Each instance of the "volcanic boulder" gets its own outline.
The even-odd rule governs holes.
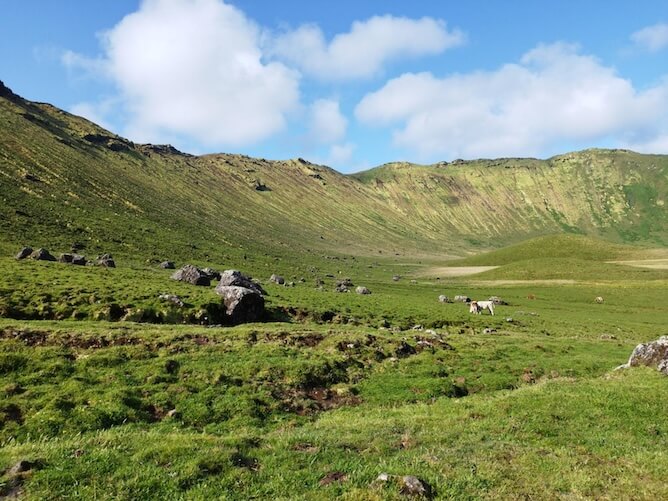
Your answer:
[[[210,286],[210,277],[198,268],[196,266],[187,264],[171,275],[172,279],[189,283],[195,285],[206,286]]]
[[[264,299],[262,295],[256,291],[249,288],[237,286],[228,286],[219,284],[216,288],[216,293],[222,297],[222,301],[225,307],[225,312],[230,323],[236,324],[261,320],[264,314]]]

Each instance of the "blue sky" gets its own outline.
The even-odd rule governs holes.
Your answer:
[[[0,80],[27,99],[44,101],[86,117],[137,142],[170,143],[191,153],[234,152],[272,159],[303,157],[349,173],[399,159],[426,163],[461,158],[516,156],[544,157],[587,147],[623,147],[645,152],[668,153],[668,8],[663,1],[426,1],[361,1],[160,0],[103,2],[86,0],[4,0],[0,25]]]

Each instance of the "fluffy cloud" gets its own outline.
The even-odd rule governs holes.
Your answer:
[[[642,29],[632,34],[631,39],[638,47],[651,52],[656,52],[667,47],[668,47],[668,24],[664,23],[659,23]]]
[[[340,110],[338,101],[327,99],[320,99],[311,104],[310,133],[310,137],[313,142],[330,144],[342,140],[345,136],[347,124],[347,120],[342,114]]]
[[[144,0],[137,12],[129,15],[103,36],[105,54],[99,61],[89,62],[72,52],[63,56],[66,64],[95,68],[101,64],[105,75],[110,76],[120,90],[129,119],[127,130],[135,140],[148,140],[176,135],[190,136],[205,144],[246,145],[263,139],[283,129],[286,123],[286,117],[299,103],[299,75],[279,62],[263,63],[260,45],[260,29],[239,10],[219,0]]]
[[[324,79],[340,80],[370,77],[379,72],[388,61],[395,59],[437,54],[464,42],[464,35],[458,30],[449,31],[443,21],[425,17],[418,20],[387,15],[373,17],[365,21],[354,22],[349,32],[336,35],[328,44],[321,29],[315,25],[304,25],[295,30],[270,38],[267,44],[268,50],[276,57],[291,63],[300,68],[306,73]]]
[[[566,144],[591,144],[609,139],[626,144],[650,144],[667,131],[668,99],[668,81],[644,91],[637,91],[630,82],[618,76],[612,68],[604,66],[594,57],[580,54],[576,46],[557,44],[536,47],[522,57],[519,63],[506,65],[493,72],[482,72],[438,78],[429,73],[406,74],[391,80],[381,89],[365,96],[355,110],[356,117],[366,124],[382,126],[400,125],[394,132],[395,145],[415,150],[424,156],[465,157],[482,157],[542,155]]]

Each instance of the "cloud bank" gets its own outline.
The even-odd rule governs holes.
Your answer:
[[[260,45],[260,29],[239,10],[218,0],[145,0],[136,13],[129,15],[104,35],[104,56],[95,64],[83,61],[75,54],[67,53],[65,63],[94,67],[104,66],[104,73],[117,84],[129,116],[126,133],[137,140],[155,140],[166,135],[181,134],[194,137],[203,144],[248,145],[266,138],[284,129],[288,116],[299,104],[299,74],[278,62],[263,63]]]
[[[518,63],[505,65],[495,71],[455,75],[439,78],[429,73],[408,73],[389,81],[380,89],[366,95],[356,107],[355,116],[366,125],[394,127],[393,138],[395,145],[413,150],[426,157],[458,158],[539,155],[568,143],[592,143],[609,139],[620,145],[631,145],[643,151],[646,145],[662,145],[668,135],[668,81],[642,91],[634,88],[631,82],[618,76],[613,68],[604,66],[594,57],[581,54],[576,46],[559,43],[539,46],[525,54]]]
[[[385,64],[393,60],[437,54],[464,43],[465,35],[459,30],[449,31],[443,21],[427,17],[415,19],[385,15],[373,17],[365,21],[354,22],[349,32],[338,34],[328,44],[321,29],[313,24],[304,25],[295,30],[270,38],[268,45],[271,54],[300,68],[303,72],[321,79],[344,80],[370,77],[379,73]]]

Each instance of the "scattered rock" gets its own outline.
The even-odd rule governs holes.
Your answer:
[[[38,260],[52,261],[56,261],[55,257],[49,253],[49,251],[43,248],[40,248],[34,251],[33,251],[31,255],[30,254],[31,259]]]
[[[195,285],[206,286],[210,286],[210,278],[198,268],[196,266],[187,264],[170,276],[172,279],[189,283]]]
[[[452,301],[448,296],[444,295],[439,295],[438,300],[442,303],[451,303]]]
[[[398,358],[404,358],[417,353],[416,349],[405,341],[401,341],[400,345],[398,347],[395,352],[395,356]]]
[[[175,269],[175,263],[171,261],[164,261],[160,263],[159,266],[162,269]]]
[[[356,293],[362,295],[366,295],[371,294],[371,291],[367,288],[362,286],[358,286],[355,290]]]
[[[636,346],[631,355],[628,362],[617,369],[639,366],[657,367],[658,370],[664,374],[668,375],[668,336],[662,336],[657,340],[647,343],[640,344]]]
[[[343,278],[345,279],[337,280],[336,285],[338,286],[353,287],[354,285],[351,279],[349,278]]]
[[[598,296],[595,298],[595,302],[598,304],[600,304],[604,303],[604,298],[600,296]]]
[[[348,293],[349,291],[348,287],[342,284],[340,284],[335,287],[334,291],[338,293]]]
[[[401,278],[401,276],[399,275],[394,275],[392,278],[393,282],[394,280],[395,282],[400,280]]]
[[[513,323],[514,321],[515,320],[511,317],[508,317],[504,320],[509,323]]]
[[[485,328],[483,331],[484,334],[492,334],[497,332],[497,330],[493,328]]]
[[[270,278],[270,281],[274,283],[279,285],[283,285],[285,284],[285,280],[284,277],[274,274],[272,274]]]
[[[401,494],[409,496],[416,496],[430,498],[431,496],[431,487],[425,482],[412,475],[409,475],[401,477],[400,482],[401,489],[400,490]]]
[[[422,324],[417,324],[412,327],[412,330],[423,330],[424,328]]]
[[[417,280],[413,279],[409,282],[414,285],[415,284],[417,284]]]
[[[161,300],[170,302],[174,304],[179,307],[183,307],[184,303],[180,297],[172,294],[161,294],[158,296]]]
[[[508,305],[508,303],[499,297],[497,296],[490,296],[488,300],[493,302],[495,306],[498,305]]]
[[[221,286],[220,284],[215,289],[216,293],[222,296],[222,300],[226,310],[226,314],[230,322],[234,324],[258,321],[264,316],[264,299],[262,295],[255,290],[249,288],[237,286]]]
[[[376,480],[382,482],[386,482],[390,480],[390,476],[388,473],[382,472],[384,473],[379,474]]]
[[[99,266],[103,266],[109,268],[114,268],[116,267],[115,262],[111,254],[104,254],[100,256],[99,256],[97,260],[97,265]]]
[[[262,295],[267,295],[266,291],[258,284],[251,279],[251,277],[245,275],[237,270],[225,270],[220,277],[218,287],[231,286],[242,287],[250,289]]]
[[[614,335],[606,333],[605,333],[600,336],[600,339],[605,340],[615,340],[618,338]]]
[[[215,280],[219,281],[221,278],[222,274],[213,268],[207,267],[201,270],[203,274],[207,276],[210,280],[210,281]]]
[[[26,258],[30,256],[34,250],[30,247],[23,247],[17,254],[15,257],[17,260],[21,260]]]
[[[87,262],[86,258],[82,255],[74,254],[73,257],[71,264],[79,266],[86,266]]]
[[[67,253],[61,253],[58,259],[59,262],[64,263],[72,263],[73,258],[73,254]]]
[[[460,302],[467,303],[471,302],[471,300],[468,296],[464,295],[457,295],[454,297],[454,301],[456,302]]]

